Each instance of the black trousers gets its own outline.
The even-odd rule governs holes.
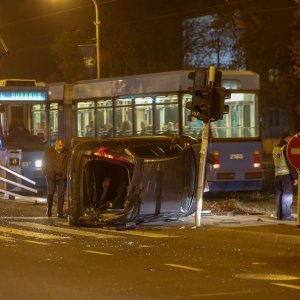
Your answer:
[[[276,176],[275,179],[275,185],[276,203],[276,207],[277,219],[279,220],[283,220],[291,218],[291,208],[293,200],[293,183],[291,177],[288,175],[283,175],[281,176]]]
[[[47,207],[50,211],[51,210],[53,205],[53,200],[55,192],[57,191],[58,196],[57,211],[58,215],[63,213],[63,209],[65,193],[66,190],[67,180],[61,176],[54,176],[56,177],[52,178],[47,177]]]

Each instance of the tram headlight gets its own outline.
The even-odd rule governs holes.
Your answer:
[[[35,163],[35,167],[37,168],[41,168],[42,166],[42,160],[36,160]]]

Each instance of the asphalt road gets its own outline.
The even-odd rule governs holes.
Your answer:
[[[1,201],[0,206],[0,251],[1,263],[0,299],[158,299],[300,299],[300,264],[299,247],[263,241],[229,238],[206,228],[194,229],[190,228],[182,229],[178,226],[152,226],[139,227],[135,230],[120,231],[110,228],[80,228],[70,227],[65,220],[44,217],[45,206],[5,202]]]

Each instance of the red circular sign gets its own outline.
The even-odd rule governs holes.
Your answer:
[[[287,156],[292,166],[297,169],[300,169],[300,132],[292,137],[287,146]]]

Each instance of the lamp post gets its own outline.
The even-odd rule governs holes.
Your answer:
[[[98,11],[98,5],[96,0],[92,0],[95,7],[95,18],[96,18],[94,23],[96,28],[96,59],[97,75],[97,79],[100,79],[100,54],[99,37],[99,24],[100,26]]]

